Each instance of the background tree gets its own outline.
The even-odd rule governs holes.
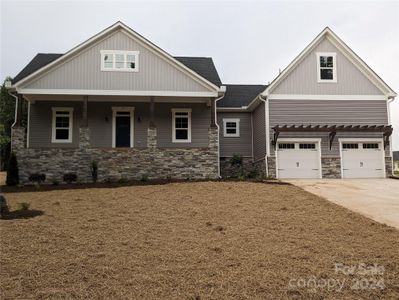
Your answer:
[[[5,82],[12,79],[8,76],[3,82],[0,89],[0,170],[4,170],[9,159],[10,155],[11,127],[14,122],[15,112],[15,98],[9,95],[8,91],[5,86]],[[27,105],[26,101],[23,101],[22,110],[22,125],[26,127],[27,113]]]

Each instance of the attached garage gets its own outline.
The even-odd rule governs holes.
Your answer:
[[[321,178],[321,164],[320,143],[320,139],[301,140],[279,139],[277,146],[276,156],[277,168],[277,178]]]
[[[355,140],[340,139],[341,160],[342,178],[385,178],[384,149],[382,140],[378,139],[374,140],[361,140],[353,139]]]

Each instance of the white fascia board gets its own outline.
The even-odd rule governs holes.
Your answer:
[[[270,94],[267,99],[276,100],[384,100],[384,101],[388,100],[387,96],[381,95],[317,95],[289,94]]]
[[[219,112],[246,112],[248,111],[246,106],[241,106],[243,107],[221,107],[216,109],[218,113]]]
[[[175,91],[148,91],[126,90],[95,90],[61,89],[21,89],[17,89],[17,92],[21,94],[29,94],[36,95],[34,94],[53,95],[95,95],[118,96],[157,96],[192,97],[218,97],[218,91],[212,92],[197,92]]]

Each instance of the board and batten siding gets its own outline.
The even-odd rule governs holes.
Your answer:
[[[209,142],[208,131],[211,120],[211,108],[204,103],[155,103],[155,123],[157,127],[157,131],[158,147],[186,148],[199,147],[203,148],[208,147]],[[31,104],[30,112],[29,147],[33,148],[74,147],[79,147],[79,131],[82,121],[82,102],[74,101],[36,101],[35,104]],[[112,107],[134,107],[134,147],[139,148],[143,148],[147,146],[147,131],[149,123],[149,103],[129,102],[88,102],[88,122],[90,130],[90,146],[96,148],[108,148],[112,147]],[[73,107],[73,138],[72,143],[51,143],[52,119],[52,107]],[[192,108],[192,143],[172,143],[172,108]]]
[[[253,125],[253,151],[254,161],[256,162],[260,160],[265,158],[266,152],[266,140],[265,117],[265,105],[263,101],[252,113]]]
[[[273,127],[277,125],[368,125],[388,125],[388,120],[387,103],[383,100],[284,100],[269,100],[270,118],[270,133],[273,137]],[[322,138],[322,143],[321,148],[323,156],[339,156],[339,146],[338,139],[346,137],[351,138],[371,138],[382,137],[382,133],[352,132],[338,132],[336,136],[331,151],[329,148],[328,133],[318,132],[284,132],[279,134],[279,138],[289,137],[290,138]],[[389,156],[389,150],[385,151]],[[271,154],[274,155],[273,149]]]
[[[22,87],[29,89],[75,89],[98,90],[128,90],[151,91],[168,91],[205,92],[209,90],[192,78],[164,59],[154,53],[137,41],[123,32],[119,30],[97,43],[78,53],[73,57],[32,82],[29,82]],[[104,71],[101,71],[101,50],[120,50],[139,51],[139,72]]]
[[[292,94],[315,95],[319,94],[326,95],[382,95],[382,92],[351,62],[350,62],[346,56],[325,37],[309,54],[305,56],[301,62],[271,91],[274,94]],[[317,79],[318,72],[317,65],[317,52],[336,52],[336,57],[337,83],[319,83]]]
[[[220,157],[231,157],[235,154],[241,155],[244,157],[252,157],[252,132],[251,117],[251,113],[243,112],[242,113],[238,112],[233,113],[227,112],[219,112],[217,115],[218,124],[220,129],[219,133],[220,149]],[[229,119],[227,118],[240,119],[240,126],[239,137],[224,137],[224,124],[223,119]]]

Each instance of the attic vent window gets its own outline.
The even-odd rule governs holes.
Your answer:
[[[105,50],[101,50],[101,71],[113,71],[134,72],[138,72],[139,60],[139,51],[125,51]]]
[[[318,82],[323,82],[321,83],[330,82],[336,83],[337,81],[336,66],[336,53],[317,53],[317,64]]]

